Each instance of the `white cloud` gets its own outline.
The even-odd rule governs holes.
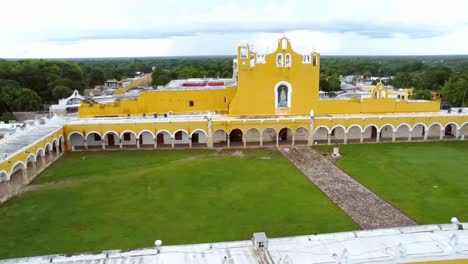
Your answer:
[[[188,55],[233,54],[237,43],[244,38],[258,46],[275,45],[276,41],[266,43],[266,41],[286,33],[293,41],[293,45],[299,49],[315,49],[324,54],[453,54],[468,53],[468,46],[460,44],[468,41],[468,17],[465,12],[468,8],[468,2],[462,0],[428,1],[388,0],[379,1],[371,0],[333,0],[321,1],[297,0],[249,1],[245,0],[233,1],[210,0],[201,2],[188,0],[171,1],[137,0],[88,0],[74,1],[52,0],[17,0],[2,2],[2,15],[0,19],[0,57],[63,57]]]

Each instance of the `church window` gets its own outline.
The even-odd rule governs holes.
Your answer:
[[[291,67],[291,56],[290,54],[286,54],[285,57],[285,63],[286,67]]]
[[[194,101],[190,100],[192,101],[189,101],[189,107],[193,107],[194,105]]]
[[[175,140],[182,140],[182,131],[177,131],[179,132],[176,132],[175,136]]]
[[[280,107],[288,107],[288,87],[285,85],[279,85],[277,89],[277,106]]]
[[[240,54],[241,58],[244,59],[248,58],[248,51],[247,47],[241,47]]]
[[[311,55],[307,54],[303,56],[303,63],[308,64],[310,64],[311,60],[310,62],[310,56]]]
[[[283,56],[282,54],[278,54],[277,57],[277,67],[283,67]]]
[[[313,55],[313,66],[317,66],[318,62],[318,60],[317,55]]]

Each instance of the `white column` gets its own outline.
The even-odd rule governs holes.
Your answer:
[[[360,137],[360,143],[363,143],[364,136],[364,132],[361,132]]]
[[[227,148],[230,148],[230,137],[231,136],[227,135]]]
[[[154,138],[153,141],[153,148],[156,149],[157,149],[157,138]]]
[[[445,130],[443,129],[441,129],[440,132],[439,139],[442,140],[443,140],[444,134],[445,134]]]
[[[411,141],[412,139],[412,130],[409,131],[408,141]]]
[[[279,147],[279,132],[276,136],[276,147]]]
[[[138,137],[136,140],[136,143],[137,149],[140,149],[140,142]]]
[[[102,149],[105,150],[106,149],[105,144],[105,140],[102,140]]]
[[[123,149],[123,146],[122,139],[119,139],[119,145],[120,149]]]
[[[428,129],[423,128],[424,134],[423,139],[425,142],[428,138]]]
[[[348,133],[346,131],[344,134],[344,144],[347,144],[348,137]]]
[[[263,134],[264,133],[260,134],[260,147],[263,147]]]
[[[331,145],[331,135],[329,132],[327,135],[327,144],[330,145]]]
[[[242,135],[243,147],[246,148],[247,147],[246,144],[246,138],[244,132]]]
[[[459,128],[457,131],[456,129],[455,138],[455,139],[459,139],[461,130]]]
[[[175,144],[174,139],[175,138],[171,137],[171,148],[174,149],[175,148]]]
[[[395,142],[396,138],[396,133],[394,130],[392,133],[392,142]]]
[[[380,142],[380,131],[377,131],[376,142]]]
[[[84,142],[85,146],[85,150],[88,150],[88,146],[87,139],[85,139]]]
[[[189,148],[192,148],[192,136],[189,136]]]
[[[295,133],[293,133],[292,138],[292,146],[296,145],[295,144]]]
[[[212,124],[212,120],[211,116],[209,116],[207,117],[208,123],[207,140],[207,146],[208,148],[212,148],[214,147],[213,140]]]

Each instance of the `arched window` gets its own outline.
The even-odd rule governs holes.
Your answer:
[[[285,57],[285,63],[286,67],[291,67],[291,56],[290,54],[286,54]]]
[[[279,85],[277,89],[277,106],[280,107],[288,107],[288,93],[289,91],[287,86],[285,85]]]
[[[247,47],[243,46],[245,47],[241,47],[240,53],[240,57],[243,59],[249,58],[248,57],[248,51]]]
[[[313,58],[313,66],[317,66],[318,62],[317,54],[316,56],[314,53]]]
[[[306,64],[310,64],[311,63],[310,56],[309,54],[305,54],[307,55],[303,55],[303,63]]]
[[[281,54],[277,54],[277,67],[283,67],[283,55]]]

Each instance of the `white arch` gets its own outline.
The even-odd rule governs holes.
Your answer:
[[[52,146],[58,147],[59,144],[58,141],[59,143],[58,139],[53,139],[52,142]]]
[[[118,135],[116,136],[120,138],[120,134],[117,132],[113,130],[108,130],[110,131],[106,131],[103,135],[103,137],[104,139],[107,135],[112,133],[112,134],[116,135]]]
[[[261,133],[260,129],[252,127],[253,128],[249,128],[246,132],[246,135],[249,131],[253,130],[256,130],[259,134],[260,136],[261,134]]]
[[[449,125],[454,125],[455,126],[455,130],[459,130],[461,127],[462,126],[458,126],[458,124],[454,122],[449,122],[444,125],[446,126],[443,126],[443,130],[444,129]]]
[[[145,132],[147,132],[151,134],[154,139],[155,137],[155,136],[152,131],[148,130],[143,130],[139,132],[138,137],[138,138]]]
[[[190,135],[191,138],[193,134],[197,132],[202,132],[206,135],[204,136],[207,136],[207,132],[206,132],[202,129],[196,129],[192,131]]]
[[[443,129],[446,127],[442,125],[442,124],[438,122],[434,122],[432,123],[428,126],[429,130],[433,125],[439,125],[440,128]]]
[[[63,143],[64,140],[64,136],[62,135],[59,136],[59,142],[61,139]]]
[[[91,131],[87,133],[85,138],[87,141],[88,136],[92,134],[93,133],[94,133],[98,134],[101,138],[102,140],[102,136],[99,132],[95,131]]]
[[[294,133],[298,133],[296,132],[300,129],[305,129],[307,132],[308,134],[309,130],[305,127],[301,126],[302,127],[298,127],[294,132]]]
[[[327,134],[330,134],[331,132],[331,130],[326,126],[322,125],[318,127],[314,130],[314,134],[321,128],[325,128],[327,130]]]
[[[334,128],[333,126],[331,130],[330,128],[330,133],[336,128],[341,127],[339,128],[343,128],[343,130],[346,134],[347,130],[343,125],[335,125]]]
[[[0,182],[6,181],[10,180],[8,178],[8,174],[5,170],[1,170],[3,171],[0,171]]]
[[[239,128],[234,128],[230,130],[228,134],[229,135],[235,130],[240,130],[242,133],[243,135],[245,132],[243,129]]]
[[[36,155],[32,153],[30,153],[26,159],[25,162],[26,166],[28,163],[29,158],[32,157],[32,159],[33,157],[32,162],[36,162],[37,160]]]
[[[275,108],[278,108],[278,94],[277,90],[280,85],[284,85],[288,87],[287,101],[288,105],[287,107],[290,108],[291,106],[292,91],[293,91],[291,84],[285,81],[280,81],[274,86],[275,102]]]
[[[420,122],[418,123],[417,123],[411,127],[411,131],[414,130],[415,127],[419,125],[422,125],[426,131],[428,128],[429,127],[425,124]]]
[[[188,133],[189,132],[183,129],[179,129],[175,131],[172,135],[173,138],[175,138],[176,133],[181,131],[187,133],[185,134],[190,135],[192,134]]]
[[[123,138],[123,136],[125,133],[129,133],[133,134],[136,138],[138,138],[136,133],[134,131],[130,130],[125,130],[120,134],[120,138]]]
[[[378,127],[378,131],[379,131],[383,130],[381,129],[387,126],[390,126],[392,128],[392,132],[396,131],[394,126],[392,124],[388,123],[385,124],[383,124],[379,129]]]
[[[36,152],[36,160],[37,158],[38,157],[40,156],[43,157],[45,156],[45,152],[43,148],[38,148]],[[41,156],[40,154],[41,152]]]
[[[47,143],[44,147],[44,151],[46,152],[47,151],[51,152],[52,151],[52,147],[50,143]]]
[[[400,124],[396,127],[394,131],[397,131],[400,127],[405,126],[407,126],[410,132],[411,132],[412,127],[408,124],[406,123],[402,123]]]
[[[347,134],[349,132],[351,128],[356,127],[358,127],[360,130],[362,134],[363,130],[361,126],[357,124],[354,124],[350,126],[345,131]]]
[[[12,175],[15,171],[13,170],[15,169],[17,165],[21,165],[22,169],[25,170],[26,170],[26,166],[23,161],[18,161],[11,167],[10,172],[8,175],[8,181],[10,181]]]
[[[378,126],[374,124],[370,124],[365,127],[364,128],[362,131],[364,131],[362,132],[366,131],[369,127],[374,126],[376,129],[378,133],[380,130],[379,126]]]
[[[278,132],[275,128],[271,127],[269,127],[265,128],[262,132],[262,135],[264,133],[269,129],[273,130],[275,133],[276,134],[278,134]]]
[[[85,137],[84,136],[81,132],[75,131],[73,133],[72,131],[69,135],[68,133],[68,139],[66,140],[70,141],[70,139],[73,134],[77,134],[81,136],[83,139],[84,141]]]
[[[161,133],[165,133],[164,132],[168,134],[172,137],[172,133],[171,133],[167,130],[163,130],[165,129],[161,130],[158,130],[156,134],[156,136]]]

